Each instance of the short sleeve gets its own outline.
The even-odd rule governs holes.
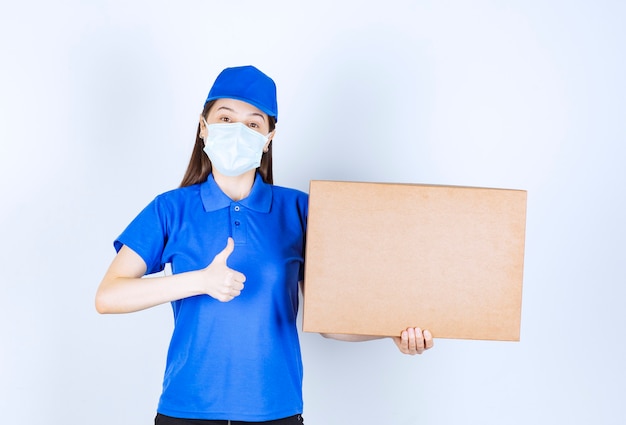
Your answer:
[[[168,239],[167,230],[167,210],[161,198],[157,197],[147,206],[142,210],[114,242],[114,246],[117,252],[125,245],[132,249],[143,259],[146,264],[147,268],[146,274],[156,273],[163,270],[164,266],[162,259],[164,249]]]

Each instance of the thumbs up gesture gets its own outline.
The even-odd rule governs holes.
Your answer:
[[[239,296],[244,287],[244,283],[246,279],[245,275],[227,266],[227,261],[234,249],[234,240],[229,237],[225,248],[215,256],[213,260],[206,268],[202,270],[204,277],[205,285],[205,292],[210,296],[222,302],[227,302]]]

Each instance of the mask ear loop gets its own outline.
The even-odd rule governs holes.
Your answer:
[[[275,131],[275,129],[271,131],[265,136],[270,140],[266,148],[263,149],[263,153],[267,153],[270,149],[272,147],[273,141],[273,134]],[[269,139],[269,137],[272,136],[272,139]]]
[[[208,138],[208,126],[209,126],[205,118],[206,117],[202,117],[202,120],[204,124],[205,128],[206,135]],[[202,137],[202,132],[200,132],[200,137],[203,141],[203,144],[206,145],[206,139]]]

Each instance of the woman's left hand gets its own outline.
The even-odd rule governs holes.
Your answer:
[[[426,350],[432,348],[434,344],[432,334],[427,330],[422,331],[420,328],[408,328],[402,332],[400,337],[393,337],[394,342],[402,353],[410,355],[421,354]]]

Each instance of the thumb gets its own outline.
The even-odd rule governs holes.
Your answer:
[[[228,258],[233,251],[234,249],[234,240],[230,236],[227,241],[227,244],[225,248],[219,253],[215,256],[213,262],[220,261],[218,262],[223,262],[225,265]]]

